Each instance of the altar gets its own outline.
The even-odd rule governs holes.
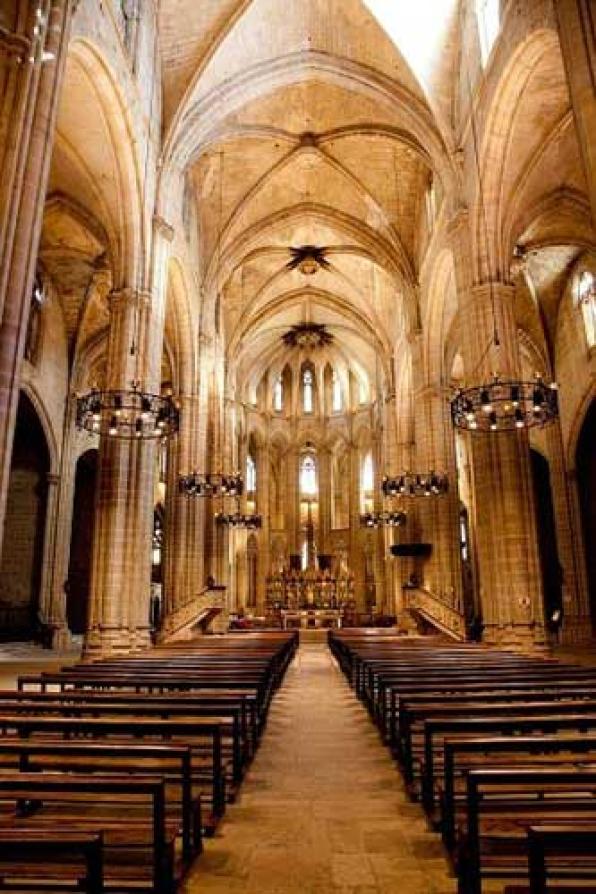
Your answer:
[[[341,609],[323,608],[307,608],[305,609],[281,609],[280,612],[283,629],[311,629],[332,628],[336,629],[341,628],[343,612]]]

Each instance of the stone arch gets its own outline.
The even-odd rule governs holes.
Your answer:
[[[292,53],[272,61],[257,63],[241,74],[224,81],[187,108],[182,108],[166,140],[164,156],[165,164],[160,189],[159,207],[166,211],[171,178],[188,165],[201,151],[221,125],[223,113],[228,117],[254,99],[291,85],[313,79],[334,84],[373,100],[390,112],[397,112],[405,122],[406,129],[441,179],[446,190],[455,182],[454,172],[445,146],[426,104],[387,76],[357,63],[310,50],[306,64],[302,53]]]
[[[424,370],[428,382],[441,382],[445,379],[444,346],[446,342],[446,335],[457,313],[457,297],[453,254],[449,249],[445,249],[438,256],[429,275],[427,285],[425,331],[425,357]]]
[[[510,161],[510,152],[516,124],[516,112],[527,89],[532,74],[547,54],[560,54],[558,38],[553,28],[538,27],[521,41],[511,54],[494,92],[494,97],[484,123],[480,149],[480,168],[482,179],[482,195],[477,191],[474,199],[471,226],[473,241],[473,255],[476,259],[476,277],[479,281],[508,276],[508,253],[503,242],[504,234],[503,230],[511,197],[505,194],[507,183],[505,172]]]
[[[142,268],[151,233],[145,226],[142,210],[142,160],[134,143],[145,146],[145,140],[138,140],[137,128],[131,117],[130,109],[109,62],[99,47],[87,38],[76,37],[69,46],[59,113],[54,153],[65,153],[70,162],[69,170],[76,173],[77,181],[66,185],[64,191],[69,195],[69,188],[78,190],[78,202],[100,221],[108,236],[113,267],[114,285],[119,288],[139,280],[147,272]],[[95,139],[89,131],[91,126],[96,127]]]

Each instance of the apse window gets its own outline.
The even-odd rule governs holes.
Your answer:
[[[582,314],[584,327],[589,348],[596,346],[596,278],[592,271],[584,269],[577,277],[576,284],[576,305]]]
[[[500,0],[476,0],[476,12],[481,54],[482,64],[485,65],[490,54],[491,50],[500,30]]]
[[[337,373],[334,369],[332,376],[332,408],[333,412],[340,412],[342,409],[342,397],[341,384]]]
[[[303,374],[303,409],[305,413],[312,413],[314,406],[314,387],[312,370],[306,369]]]
[[[283,383],[282,378],[280,375],[276,380],[274,385],[273,394],[273,407],[274,411],[279,412],[283,411]]]
[[[365,457],[362,465],[361,476],[361,497],[362,511],[367,512],[372,511],[374,502],[374,466],[372,454],[370,451]]]
[[[248,493],[254,494],[256,490],[256,479],[257,475],[256,464],[252,456],[248,454],[246,464],[246,489]]]
[[[302,458],[300,470],[300,491],[303,496],[309,497],[316,496],[317,492],[316,467],[315,458],[309,454]]]

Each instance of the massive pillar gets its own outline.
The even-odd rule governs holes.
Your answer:
[[[529,451],[528,432],[514,430],[497,434],[469,434],[473,469],[475,530],[478,553],[479,580],[485,640],[505,646],[528,648],[542,645],[544,640],[542,596]],[[462,316],[462,353],[467,378],[476,382],[490,381],[495,370],[505,379],[519,378],[520,372],[516,327],[513,312],[513,288],[502,283],[482,284],[471,289],[460,304]],[[499,349],[491,348],[495,318],[500,342]]]
[[[7,22],[7,29],[0,14],[0,202],[0,531],[3,531],[7,491],[19,389],[19,367],[23,351],[49,171],[59,96],[68,44],[73,0],[41,0],[35,4],[23,0],[17,4],[13,22]]]
[[[118,653],[145,647],[150,643],[150,621],[149,617],[154,491],[156,468],[155,441],[128,441],[106,436],[101,438],[91,581],[90,613],[85,644],[85,655]],[[155,217],[153,225],[151,283],[151,292],[128,288],[111,293],[106,385],[108,389],[129,390],[137,380],[142,390],[160,393],[167,267],[172,231],[161,219]]]
[[[432,544],[432,554],[425,567],[424,584],[436,598],[459,613],[463,608],[460,562],[458,549],[459,509],[448,390],[440,382],[430,383],[424,369],[422,334],[414,336],[412,348],[414,394],[415,464],[414,471],[422,473],[432,471],[447,475],[449,486],[447,494],[418,498],[410,503],[416,503],[423,540]]]

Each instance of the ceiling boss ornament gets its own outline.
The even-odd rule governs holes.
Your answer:
[[[329,269],[330,265],[326,256],[326,248],[308,245],[297,247],[290,247],[289,250],[291,258],[286,265],[287,270],[297,269],[305,276],[311,276],[318,272],[319,269]]]
[[[293,326],[282,336],[282,340],[287,347],[297,347],[310,350],[330,345],[333,340],[333,335],[329,333],[325,325],[309,322],[303,322]]]

